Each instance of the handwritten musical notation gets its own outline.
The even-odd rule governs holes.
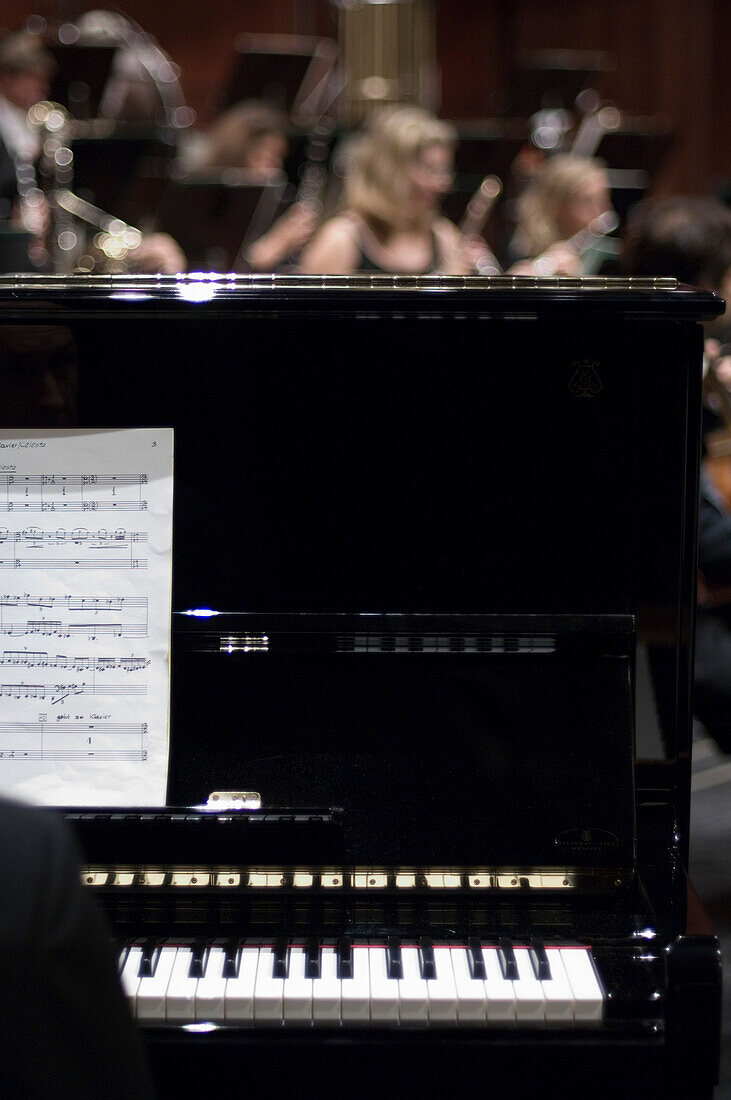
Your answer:
[[[147,761],[147,750],[144,741],[148,731],[147,723],[78,722],[55,726],[40,718],[37,722],[0,722],[0,760],[33,761],[76,761],[93,759]]]
[[[0,657],[0,667],[6,666],[34,668],[56,668],[65,670],[102,672],[120,670],[127,672],[139,672],[150,667],[150,658],[124,656],[116,657],[77,655],[78,656],[52,655],[45,651],[5,650]]]
[[[16,699],[44,699],[49,698],[52,704],[57,704],[72,696],[87,695],[113,696],[118,695],[147,695],[147,684],[100,684],[83,682],[79,683],[53,684],[29,684],[24,682],[15,684],[0,684],[0,696]]]
[[[0,513],[9,517],[0,528],[0,637],[14,640],[0,652],[0,697],[5,721],[0,722],[0,787],[30,800],[59,805],[152,805],[164,803],[167,774],[169,654],[172,524],[172,432],[169,428],[86,431],[72,429],[41,432],[20,430],[0,433]],[[125,512],[123,526],[102,516]],[[99,518],[80,526],[73,514]]]
[[[139,544],[147,544],[149,534],[145,531],[132,532],[121,529],[110,531],[103,529],[93,532],[81,527],[68,532],[63,529],[44,531],[37,527],[30,527],[22,530],[10,531],[6,528],[0,528],[0,568],[17,569],[147,569],[149,559],[135,555],[134,548]],[[109,553],[120,549],[130,551],[122,557],[111,557]],[[82,557],[82,553],[90,555]]]
[[[123,638],[144,638],[148,636],[148,599],[144,596],[37,596],[26,594],[0,597],[0,634],[18,636],[30,635],[53,636],[67,638],[84,635],[93,641],[104,634]],[[69,617],[65,619],[46,617],[46,611],[56,614],[59,610],[69,612]],[[42,617],[36,618],[22,617],[22,609],[34,611]],[[82,617],[73,618],[75,613]]]
[[[51,512],[62,513],[85,512],[144,511],[148,508],[147,492],[148,474],[124,475],[74,474],[70,475],[51,473],[27,474],[0,473],[0,512]]]

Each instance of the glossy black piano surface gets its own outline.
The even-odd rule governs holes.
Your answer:
[[[0,384],[7,426],[88,428],[173,425],[175,432],[175,532],[169,805],[178,810],[71,811],[87,861],[88,883],[107,906],[119,937],[157,961],[164,944],[194,955],[253,942],[278,948],[286,960],[369,942],[380,949],[469,948],[473,940],[494,951],[590,948],[605,995],[600,1019],[587,1029],[575,1020],[547,1025],[349,1027],[185,1026],[173,1019],[147,1031],[153,1060],[170,1095],[191,1095],[202,1082],[276,1065],[275,1095],[293,1090],[316,1058],[322,1093],[344,1096],[354,1075],[380,1089],[429,1078],[423,1095],[484,1094],[490,1077],[505,1096],[540,1086],[547,1095],[708,1094],[715,1070],[718,1018],[718,961],[713,940],[687,934],[683,862],[687,854],[692,624],[702,321],[721,309],[714,296],[663,282],[424,279],[22,279],[0,280]],[[225,814],[193,809],[214,789],[259,791],[264,807]]]

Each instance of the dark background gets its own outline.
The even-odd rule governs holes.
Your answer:
[[[676,133],[676,141],[655,179],[654,193],[704,193],[720,178],[731,177],[731,144],[727,139],[731,105],[726,44],[731,40],[731,5],[725,0],[475,0],[437,0],[437,54],[442,76],[442,116],[463,120],[494,115],[496,96],[505,86],[510,62],[519,51],[541,49],[607,50],[617,61],[602,94],[630,116],[662,115]],[[336,12],[329,0],[218,0],[208,5],[196,0],[178,0],[173,4],[142,0],[126,0],[121,4],[4,0],[0,25],[14,29],[31,14],[72,19],[86,9],[109,7],[119,8],[154,36],[180,68],[184,94],[204,125],[210,120],[211,95],[226,85],[233,60],[233,41],[240,32],[336,35]]]

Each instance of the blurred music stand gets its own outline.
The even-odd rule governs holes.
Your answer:
[[[47,47],[56,62],[56,70],[52,80],[49,98],[65,106],[73,118],[88,119],[98,117],[100,104],[111,72],[113,60],[117,50],[117,45],[97,45],[67,44],[53,42]]]
[[[674,140],[674,133],[662,119],[623,117],[621,126],[615,130],[608,131],[602,137],[597,150],[597,156],[604,160],[611,169],[636,170],[644,171],[651,177],[657,169],[669,150]]]
[[[600,90],[615,67],[615,61],[610,54],[598,51],[560,50],[537,50],[519,53],[513,60],[509,71],[506,108],[511,114],[529,117],[540,110],[559,108],[571,109],[578,95],[587,88]]]
[[[243,254],[247,245],[260,237],[270,226],[279,208],[287,180],[266,183],[247,181],[243,178],[235,182],[217,175],[205,174],[168,182],[158,214],[157,225],[159,230],[171,234],[181,246],[187,258],[189,270],[229,272],[246,270]]]
[[[457,224],[462,220],[468,203],[486,175],[496,175],[501,181],[505,189],[495,206],[488,222],[487,235],[493,248],[499,244],[497,225],[502,219],[501,208],[510,179],[513,161],[529,139],[526,125],[515,127],[501,119],[493,120],[486,119],[456,123],[458,142],[455,154],[455,180],[442,205],[444,215]]]
[[[0,274],[32,272],[36,270],[29,258],[29,247],[33,239],[32,233],[8,223],[0,223]]]
[[[169,167],[175,154],[175,147],[163,139],[164,131],[148,124],[118,123],[110,124],[105,122],[99,125],[92,124],[86,133],[73,135],[71,146],[74,156],[74,190],[84,198],[106,211],[132,224],[154,214],[161,200]]]
[[[222,98],[222,109],[241,100],[262,99],[277,105],[296,122],[305,125],[318,117],[319,104],[325,93],[337,56],[337,47],[331,39],[308,36],[268,34],[242,34],[235,40],[235,57],[232,74]]]
[[[473,123],[467,122],[457,122],[458,143],[455,154],[455,170],[458,176],[469,176],[478,177],[476,184],[487,174],[493,174],[505,180],[511,169],[514,159],[530,138],[527,126],[507,127],[502,120],[492,123],[488,120],[479,120]]]

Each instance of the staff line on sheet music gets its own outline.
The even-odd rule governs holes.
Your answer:
[[[142,494],[148,483],[148,475],[105,475],[83,474],[69,475],[47,474],[0,474],[0,512],[17,513],[66,513],[77,512],[86,513],[128,511],[147,511],[149,502]]]
[[[46,749],[26,750],[19,748],[0,749],[0,760],[9,759],[18,761],[57,760],[80,760],[90,758],[96,758],[108,760],[127,760],[145,762],[148,758],[148,749],[118,750],[114,749],[104,750],[86,750],[80,749],[50,750]]]
[[[56,513],[77,512],[87,513],[92,512],[147,511],[149,503],[145,500],[135,501],[102,501],[98,500],[80,501],[0,501],[0,511],[9,513],[26,512]]]
[[[65,604],[69,611],[80,611],[84,610],[101,611],[121,611],[128,607],[143,607],[147,610],[148,598],[144,596],[132,597],[63,596],[41,595],[37,596],[26,594],[22,596],[3,596],[0,600],[0,607],[23,607],[54,608],[58,604]]]
[[[0,528],[0,542],[28,543],[32,545],[39,543],[68,544],[97,543],[99,548],[105,548],[109,544],[126,546],[135,543],[147,543],[147,531],[128,531],[123,528],[109,530],[102,528],[95,532],[79,527],[67,532],[65,528],[59,528],[54,531],[44,531],[34,526],[10,532],[8,528]]]
[[[80,635],[95,638],[101,635],[129,638],[143,638],[148,636],[147,623],[130,624],[112,623],[65,623],[60,620],[28,620],[24,623],[0,624],[0,634],[15,636],[33,635],[67,637]]]
[[[52,531],[44,532],[35,527],[11,532],[6,528],[0,528],[0,547],[12,541],[13,556],[0,558],[0,568],[19,569],[120,569],[147,570],[147,558],[133,557],[133,546],[138,543],[146,544],[148,537],[146,530],[129,532],[121,528],[110,532],[103,528],[93,533],[84,528],[77,528],[69,532],[62,528]],[[42,553],[37,556],[22,557],[18,548],[21,544],[32,550],[44,550],[44,544],[77,546],[86,545],[91,550],[107,551],[129,546],[130,558],[102,558],[46,557]]]
[[[0,735],[7,734],[19,735],[32,734],[46,735],[50,732],[54,734],[81,734],[88,735],[88,733],[144,736],[148,731],[148,726],[145,722],[136,724],[103,722],[74,722],[54,723],[49,727],[48,722],[42,718],[37,721],[25,722],[12,721],[0,722]]]
[[[17,569],[25,568],[32,569],[39,568],[46,569],[67,568],[99,570],[114,569],[121,569],[146,570],[148,565],[147,558],[111,559],[101,561],[97,559],[83,559],[23,558],[13,557],[4,559],[0,558],[0,568]]]
[[[60,668],[81,671],[91,670],[97,672],[102,672],[119,669],[129,672],[142,671],[150,666],[151,659],[131,656],[113,657],[91,657],[83,655],[74,657],[58,654],[51,656],[45,651],[5,650],[0,657],[0,666],[19,666],[31,668]]]
[[[83,695],[106,696],[137,695],[147,695],[147,684],[114,684],[98,685],[94,683],[42,684],[21,684],[0,683],[0,697],[19,699],[50,699],[52,706],[64,701],[68,698]]]
[[[0,488],[21,487],[27,487],[40,488],[54,486],[60,488],[113,487],[139,487],[146,486],[148,482],[148,475],[144,473],[132,475],[65,474],[48,473],[28,474],[16,473],[0,474]]]
[[[14,513],[86,513],[132,511],[146,512],[150,503],[142,494],[148,483],[148,475],[105,475],[9,474],[0,476],[0,512]]]
[[[66,568],[99,570],[118,569],[146,570],[148,565],[147,558],[111,559],[104,560],[94,559],[23,558],[13,557],[4,559],[0,558],[0,568],[17,569],[25,568],[32,569]]]
[[[91,640],[103,635],[132,638],[148,637],[148,597],[41,596],[27,594],[12,596],[5,595],[0,600],[0,635],[22,636],[27,635],[57,636],[68,638],[74,636],[87,635]],[[71,612],[91,612],[95,617],[90,621],[75,622],[58,619],[29,619],[12,622],[7,613],[23,607],[56,611],[57,605]],[[134,622],[124,621],[107,622],[101,617],[108,613],[123,613],[141,608],[145,613],[143,620]]]

